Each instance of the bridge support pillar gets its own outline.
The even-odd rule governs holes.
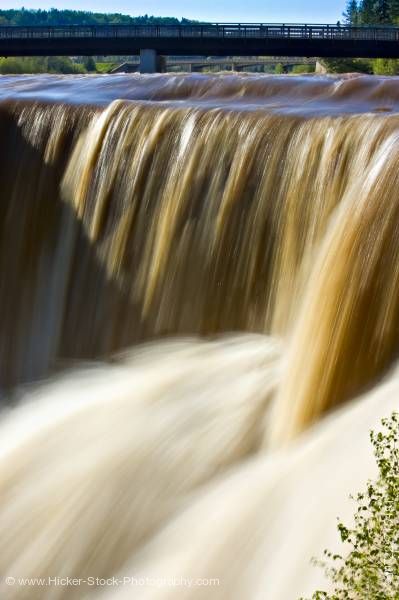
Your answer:
[[[147,74],[165,72],[165,68],[166,62],[164,57],[157,54],[156,50],[150,49],[142,49],[140,52],[140,74]]]
[[[325,74],[327,73],[327,69],[323,63],[319,60],[316,61],[315,72],[317,74]]]

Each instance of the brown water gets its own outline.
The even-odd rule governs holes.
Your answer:
[[[73,374],[34,396],[35,402],[16,410],[3,422],[0,455],[6,475],[0,487],[0,530],[8,538],[0,572],[31,577],[56,574],[112,576],[132,562],[133,572],[151,569],[161,573],[222,572],[226,588],[212,590],[212,598],[264,598],[259,573],[265,539],[255,532],[264,519],[259,502],[263,500],[278,558],[268,563],[270,600],[294,599],[316,582],[304,565],[326,540],[319,533],[349,491],[354,469],[365,482],[372,466],[363,449],[368,428],[395,405],[396,376],[389,387],[379,382],[396,361],[399,342],[399,79],[361,76],[325,77],[121,75],[73,77],[4,77],[0,79],[0,303],[2,318],[0,337],[0,377],[5,396],[16,384],[43,378],[80,360],[107,358],[137,343],[173,336],[201,336],[136,349],[133,358],[83,375]],[[346,465],[337,471],[334,501],[320,516],[312,544],[299,546],[285,576],[289,525],[295,506],[305,507],[310,491],[322,486],[334,455]],[[218,546],[206,527],[202,536],[181,536],[215,507],[231,498],[241,529],[221,521]],[[224,572],[232,559],[228,545],[236,534],[249,540],[242,558],[249,570],[242,582]],[[318,427],[285,452],[269,455],[266,449],[281,447],[320,420]],[[149,589],[140,597],[169,598],[170,591]],[[34,597],[32,589],[17,587],[10,598]],[[321,417],[346,402],[349,408],[326,421]],[[377,389],[352,409],[353,398],[373,387]],[[242,499],[238,490],[254,486],[253,502]],[[243,460],[266,462],[264,468],[241,465]],[[214,548],[208,562],[200,559],[209,544]],[[73,597],[60,587],[51,598]],[[293,503],[281,508],[284,494],[292,495]],[[352,432],[341,444],[339,435],[346,428]],[[304,538],[307,516],[296,533]],[[181,545],[180,555],[166,556]],[[309,483],[298,484],[299,472]],[[27,544],[27,531],[36,542]],[[52,513],[48,528],[42,523]]]
[[[331,114],[398,111],[399,105],[399,95],[396,79],[352,74],[340,76],[298,76],[294,77],[241,74],[203,75],[199,74],[183,75],[155,75],[148,77],[120,74],[121,75],[59,76],[51,75],[1,76],[0,99],[15,99],[85,105],[91,104],[102,108],[117,99],[142,101],[177,102],[195,106],[199,104],[218,107],[226,105],[233,108],[250,109],[257,108],[269,111],[315,114],[319,112]]]

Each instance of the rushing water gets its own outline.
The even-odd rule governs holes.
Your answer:
[[[68,576],[85,578],[152,573],[152,577],[220,577],[220,586],[192,588],[149,585],[134,591],[138,598],[192,598],[294,600],[320,583],[320,574],[309,565],[310,558],[334,540],[335,515],[349,510],[345,498],[373,472],[366,431],[396,406],[398,376],[380,383],[395,362],[399,344],[399,79],[358,76],[337,77],[197,76],[116,76],[95,77],[4,77],[0,79],[0,310],[0,379],[5,405],[17,385],[53,375],[53,383],[28,392],[30,401],[4,414],[0,427],[0,533],[6,549],[0,556],[0,573],[20,577]],[[53,587],[49,590],[20,586],[3,588],[7,599],[109,597],[110,589]],[[76,360],[110,359],[113,363],[64,374]],[[112,590],[111,597],[132,598],[130,586]],[[127,348],[149,340],[126,355],[117,355]]]

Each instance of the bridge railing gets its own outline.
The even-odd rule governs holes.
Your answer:
[[[389,26],[364,26],[358,27],[327,25],[270,24],[211,24],[207,25],[181,25],[143,26],[124,25],[82,26],[29,27],[13,26],[0,26],[0,39],[43,39],[84,38],[219,38],[295,39],[334,40],[350,40],[399,41],[399,27]]]

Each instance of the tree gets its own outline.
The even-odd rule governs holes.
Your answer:
[[[399,74],[399,60],[395,59],[383,59],[379,58],[372,61],[373,71],[374,75],[386,75],[393,76]]]
[[[360,16],[360,20],[361,24],[372,24],[376,22],[376,18],[374,8],[375,4],[375,0],[362,0],[359,9]]]
[[[391,0],[390,3],[390,16],[391,22],[395,23],[399,23],[399,0]]]
[[[346,10],[343,14],[345,20],[345,24],[350,25],[359,25],[359,8],[357,0],[347,0]]]
[[[67,74],[77,74],[84,73],[85,71],[84,67],[75,63],[68,57],[62,56],[57,57],[48,57],[48,72],[60,73]]]
[[[86,57],[84,61],[84,65],[85,69],[89,72],[95,72],[96,70],[96,64],[93,58],[94,57],[88,56],[90,57]]]
[[[298,65],[294,65],[292,69],[292,73],[297,74],[305,74],[314,73],[316,68],[312,65],[304,64],[300,64]]]
[[[345,558],[325,550],[325,555],[332,565],[328,566],[325,562],[319,563],[326,569],[326,573],[334,585],[334,591],[330,594],[324,591],[315,591],[312,600],[398,600],[399,596],[399,421],[399,413],[393,413],[390,418],[382,420],[383,430],[377,433],[372,431],[370,437],[373,446],[379,474],[377,480],[368,482],[366,490],[356,496],[357,507],[354,517],[354,525],[350,528],[339,521],[338,528],[341,540],[351,549]]]
[[[152,25],[171,25],[200,23],[199,22],[185,19],[181,21],[174,17],[156,17],[147,15],[135,17],[118,13],[94,13],[86,11],[66,10],[60,10],[53,8],[49,10],[5,9],[0,10],[0,19],[4,19],[9,25],[35,26],[74,25],[123,24]]]
[[[380,24],[389,24],[391,21],[390,12],[390,0],[376,0],[374,4],[374,10],[376,22]]]

